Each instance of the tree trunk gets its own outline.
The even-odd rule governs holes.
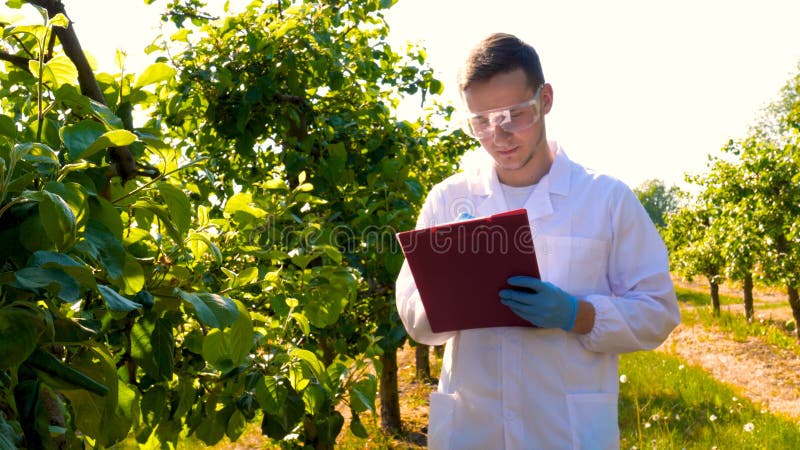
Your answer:
[[[430,369],[430,360],[429,353],[430,349],[428,345],[418,344],[415,349],[416,380],[423,383],[429,383],[432,379]]]
[[[714,316],[720,316],[720,307],[719,288],[719,284],[713,277],[710,281],[710,292],[712,303]]]
[[[745,276],[743,282],[744,298],[744,302],[745,312],[748,323],[752,322],[754,317],[753,292],[753,281],[752,272],[748,271]]]
[[[797,287],[790,285],[786,287],[793,315],[795,322],[795,329],[799,341],[800,339],[800,295]]]
[[[399,434],[401,430],[401,419],[399,403],[398,386],[398,381],[397,348],[386,350],[379,358],[383,366],[380,376],[379,396],[380,400],[381,426],[384,432],[394,435]]]

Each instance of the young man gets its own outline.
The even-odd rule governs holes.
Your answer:
[[[495,34],[482,41],[471,53],[458,83],[469,113],[469,132],[479,140],[488,158],[474,157],[461,172],[436,185],[427,197],[418,220],[418,228],[455,221],[461,212],[482,216],[522,207],[527,208],[542,280],[523,276],[509,278],[509,287],[498,292],[498,308],[507,306],[537,328],[503,327],[432,333],[408,265],[404,265],[397,281],[397,309],[412,339],[428,345],[446,344],[438,392],[431,395],[428,440],[430,449],[618,449],[618,354],[657,347],[679,323],[680,315],[669,273],[667,251],[648,215],[628,187],[615,179],[588,171],[570,159],[557,143],[546,139],[545,116],[553,105],[553,87],[545,82],[536,50],[510,34]]]

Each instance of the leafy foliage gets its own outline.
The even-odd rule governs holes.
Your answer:
[[[676,186],[672,186],[668,188],[661,180],[654,179],[643,182],[639,187],[633,189],[635,193],[655,225],[660,228],[664,228],[666,216],[677,209],[680,196],[680,189]]]
[[[796,322],[800,317],[800,276],[800,233],[797,233],[800,214],[800,157],[797,147],[798,125],[794,113],[798,108],[798,76],[794,76],[783,88],[780,98],[765,110],[763,116],[750,131],[750,135],[742,140],[729,142],[724,148],[721,156],[710,160],[708,172],[690,180],[702,188],[694,203],[669,217],[666,234],[673,253],[672,257],[679,271],[689,276],[706,272],[715,276],[725,275],[735,280],[743,280],[746,288],[751,290],[754,275],[769,284],[785,285]],[[744,292],[747,314],[752,315],[752,293]]]
[[[345,423],[339,407],[348,405],[354,417],[352,430],[363,430],[357,415],[375,411],[377,357],[401,344],[406,337],[393,313],[392,288],[401,260],[393,232],[411,227],[427,186],[454,170],[455,157],[470,144],[462,133],[445,134],[435,123],[446,123],[453,109],[434,106],[423,121],[399,123],[390,112],[404,93],[435,94],[442,89],[417,49],[398,55],[386,43],[387,28],[380,11],[392,3],[366,0],[339,5],[335,2],[252,3],[244,12],[218,20],[193,17],[195,27],[180,30],[162,50],[165,55],[139,74],[96,75],[106,106],[81,95],[71,61],[55,45],[53,55],[46,51],[53,27],[68,24],[58,15],[42,25],[9,25],[3,43],[19,55],[34,55],[28,71],[8,64],[0,77],[0,265],[0,440],[37,448],[109,446],[131,435],[144,446],[174,445],[181,433],[190,433],[209,445],[226,436],[234,440],[260,410],[262,432],[287,447],[331,448]],[[110,153],[126,145],[136,159],[157,166],[160,175],[151,181],[136,179],[125,183],[107,178]],[[136,127],[132,110],[145,110],[144,124]]]

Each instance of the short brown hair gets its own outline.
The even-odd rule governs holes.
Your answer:
[[[544,77],[539,57],[533,47],[513,35],[504,33],[495,33],[482,40],[471,51],[458,77],[459,92],[464,92],[474,83],[488,80],[497,74],[506,73],[522,68],[532,89],[536,89],[544,83]]]

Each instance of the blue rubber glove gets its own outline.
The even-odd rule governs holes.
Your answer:
[[[499,292],[500,298],[502,303],[512,309],[514,313],[535,325],[542,328],[559,328],[569,332],[574,326],[577,314],[578,304],[577,298],[565,292],[551,283],[527,276],[514,276],[507,280],[509,285],[524,289],[504,289]]]
[[[456,221],[460,221],[472,219],[475,217],[468,212],[461,212],[456,219]]]

